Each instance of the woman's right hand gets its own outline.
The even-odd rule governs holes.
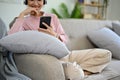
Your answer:
[[[36,8],[28,7],[28,8],[21,12],[19,16],[19,18],[24,18],[24,16],[29,15],[27,14],[34,15],[35,16],[39,14],[39,12]]]

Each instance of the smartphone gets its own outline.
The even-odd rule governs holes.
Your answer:
[[[51,20],[51,16],[42,16],[44,17],[40,17],[40,23],[39,27],[42,28],[47,29],[47,27],[42,24],[42,22],[46,23],[49,27],[50,26]]]

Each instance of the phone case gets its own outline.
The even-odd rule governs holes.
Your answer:
[[[49,27],[50,26],[51,18],[51,16],[42,16],[44,17],[40,17],[40,23],[39,27],[42,28],[47,29],[47,27],[42,24],[42,22],[46,23]]]

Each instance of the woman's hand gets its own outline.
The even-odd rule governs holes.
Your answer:
[[[51,35],[55,37],[56,37],[57,33],[55,32],[54,31],[52,27],[47,25],[47,24],[43,22],[42,24],[47,27],[47,29],[39,28],[38,27],[38,31],[46,33]]]
[[[21,12],[19,16],[19,18],[24,18],[24,16],[29,14],[34,15],[34,16],[39,15],[39,11],[35,8],[31,7],[28,7],[28,8]]]

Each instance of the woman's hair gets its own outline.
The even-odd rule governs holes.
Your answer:
[[[24,3],[26,5],[29,3],[27,2],[29,1],[25,0]],[[48,1],[44,0],[43,4],[45,5],[47,2]]]

